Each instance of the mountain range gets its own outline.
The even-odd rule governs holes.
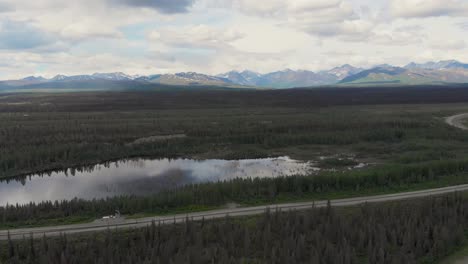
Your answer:
[[[358,73],[364,69],[354,67],[350,65],[346,64],[327,71],[314,72],[305,70],[299,70],[295,71],[290,69],[263,74],[256,73],[251,71],[243,71],[241,72],[233,71],[223,74],[218,75],[216,76],[227,80],[233,83],[249,86],[261,87],[278,88],[306,87],[309,86],[320,86],[334,84],[346,77]]]
[[[388,65],[380,65],[370,69],[364,70],[358,73],[342,79],[339,83],[344,85],[389,84],[406,84],[410,85],[421,84],[433,84],[456,83],[468,83],[468,65],[454,60],[449,60],[445,61],[433,62],[422,63],[424,64],[410,63],[403,67],[399,67]]]
[[[324,86],[381,85],[406,85],[429,84],[460,83],[468,83],[468,65],[454,60],[430,62],[420,64],[412,62],[403,67],[394,66],[385,64],[366,69],[355,67],[347,64],[328,70],[315,72],[306,70],[293,70],[289,69],[263,74],[247,70],[243,71],[233,71],[216,75],[209,75],[193,72],[186,72],[171,74],[158,74],[145,76],[139,75],[128,75],[120,72],[110,73],[95,73],[91,75],[76,75],[72,76],[58,75],[49,79],[35,76],[31,76],[18,80],[0,81],[0,90],[31,89],[39,88],[48,89],[56,88],[73,89],[101,89],[120,88],[151,87],[155,85],[175,86],[196,86],[245,87],[286,88],[301,87]]]

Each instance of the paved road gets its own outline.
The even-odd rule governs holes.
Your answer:
[[[12,239],[22,239],[24,235],[28,238],[31,233],[34,237],[41,237],[45,234],[47,236],[57,236],[63,233],[70,234],[101,231],[106,230],[109,228],[134,228],[147,226],[153,221],[163,224],[167,224],[184,222],[188,218],[194,220],[223,218],[227,215],[233,217],[255,215],[263,213],[268,209],[285,211],[290,210],[302,210],[314,207],[323,207],[327,205],[327,201],[316,201],[314,202],[307,202],[279,204],[242,208],[222,209],[197,213],[181,214],[168,216],[150,217],[132,220],[129,219],[118,222],[107,222],[99,220],[92,223],[63,226],[18,229],[10,230],[10,235]],[[430,196],[468,190],[468,184],[463,185],[403,193],[362,197],[332,200],[330,201],[331,205],[336,207],[357,205],[365,203],[375,203],[400,200]],[[0,231],[0,240],[6,240],[8,231]]]
[[[461,113],[463,114],[459,114],[451,116],[445,118],[445,122],[450,125],[464,130],[468,130],[468,127],[463,124],[463,120],[464,120],[468,119],[468,113]]]

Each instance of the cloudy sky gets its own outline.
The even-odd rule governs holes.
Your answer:
[[[0,79],[16,78],[32,75],[51,77],[58,73],[70,75],[120,71],[132,74],[170,73],[184,71],[196,71],[211,74],[248,69],[260,72],[266,72],[288,68],[294,69],[321,70],[348,63],[357,66],[366,67],[383,63],[404,65],[411,61],[420,62],[435,60],[455,59],[468,62],[468,49],[466,37],[468,33],[468,0],[462,0],[122,0],[84,0],[74,1],[52,0],[0,0]]]

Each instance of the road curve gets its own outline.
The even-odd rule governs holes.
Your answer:
[[[195,213],[181,214],[166,216],[149,217],[138,219],[129,219],[118,222],[108,222],[98,221],[91,223],[60,226],[33,228],[14,229],[9,231],[11,239],[21,239],[25,236],[28,237],[32,234],[34,237],[51,236],[57,236],[61,234],[72,234],[107,230],[109,228],[133,228],[144,227],[148,225],[153,221],[163,224],[168,224],[184,222],[187,218],[192,220],[213,219],[225,218],[227,214],[231,217],[255,215],[263,213],[268,209],[284,211],[291,210],[302,210],[314,207],[323,207],[327,205],[328,201],[323,200],[321,201],[305,202],[268,205],[242,208],[222,209]],[[384,202],[431,196],[456,192],[459,191],[468,191],[468,184],[462,185],[426,190],[392,194],[331,200],[330,204],[335,207],[359,205],[359,204]],[[3,229],[0,233],[0,240],[6,240],[9,232]]]
[[[445,122],[449,125],[463,130],[468,130],[468,127],[463,124],[462,121],[466,119],[468,119],[468,113],[461,113],[463,114],[459,114],[451,116],[445,118]]]

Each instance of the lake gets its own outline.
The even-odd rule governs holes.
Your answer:
[[[92,166],[82,170],[74,169],[42,175],[31,175],[25,179],[4,181],[0,181],[0,205],[10,204],[36,202],[51,200],[51,201],[78,198],[88,199],[109,197],[121,195],[147,195],[169,189],[193,183],[212,182],[229,180],[237,178],[259,178],[298,175],[308,174],[316,170],[311,162],[303,162],[284,157],[272,158],[236,160],[221,160],[217,159],[205,160],[177,159],[143,159],[114,162]]]

